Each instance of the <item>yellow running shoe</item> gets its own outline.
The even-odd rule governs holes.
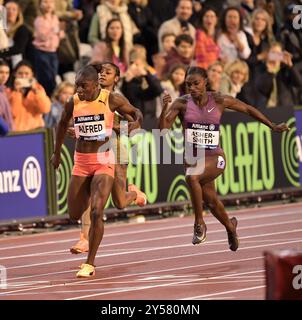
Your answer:
[[[70,252],[73,254],[77,254],[81,253],[88,252],[89,248],[89,243],[87,239],[85,238],[83,233],[81,231],[80,235],[80,239],[74,246],[70,248]]]
[[[132,184],[129,184],[128,188],[128,192],[129,191],[135,192],[137,196],[135,201],[133,202],[137,205],[141,207],[145,206],[147,203],[147,198],[146,194],[139,190],[136,185]]]
[[[79,278],[86,278],[90,277],[95,276],[95,266],[88,264],[85,263],[80,266],[80,271],[77,272],[76,277]]]

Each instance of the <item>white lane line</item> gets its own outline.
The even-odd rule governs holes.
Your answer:
[[[185,255],[181,255],[172,257],[168,257],[157,259],[151,259],[138,261],[119,263],[121,264],[105,265],[107,266],[98,267],[95,269],[99,270],[107,268],[122,266],[126,266],[144,263],[151,262],[155,262],[167,260],[178,259],[183,259],[189,257],[196,256],[200,256],[201,254],[202,253],[190,253],[192,254]],[[71,270],[63,271],[47,273],[38,274],[27,276],[20,277],[10,278],[10,280],[16,280],[33,278],[40,277],[46,277],[54,275],[65,274],[70,274],[70,272],[74,272],[78,270],[77,269],[73,269]],[[228,250],[224,250],[222,251],[215,251],[214,253],[228,252]],[[256,236],[247,236],[250,238]],[[300,242],[300,240],[296,241],[292,241],[295,242]],[[256,248],[254,247],[246,247],[249,248]],[[215,240],[218,241],[222,241],[220,240]],[[203,254],[208,254],[206,253],[208,252],[204,253]],[[242,250],[243,248],[239,249]],[[257,234],[256,237],[258,236]]]
[[[221,261],[217,262],[198,265],[194,265],[174,268],[164,269],[157,270],[130,274],[103,278],[103,280],[114,279],[119,279],[129,277],[155,274],[159,273],[168,272],[173,272],[181,270],[211,266],[225,264],[229,264],[237,262],[242,262],[260,259],[263,259],[263,256],[236,260],[234,259],[227,261]],[[75,282],[54,285],[44,286],[34,290],[53,288],[59,286],[75,286],[80,283],[94,283],[100,279],[88,279],[90,280],[73,281]],[[242,248],[241,251],[250,249],[267,247],[272,246],[290,244],[296,243],[302,241],[286,241],[288,242],[283,242],[271,244],[264,244],[260,246],[254,246]],[[0,296],[5,295],[10,293],[19,292],[31,291],[33,289],[21,289],[16,291],[6,292],[0,293]],[[197,255],[221,253],[229,252],[229,250],[222,250],[218,251],[203,253],[195,254],[193,255]],[[167,257],[169,258],[157,259],[157,261],[175,259],[175,257]],[[135,264],[138,262],[132,262],[130,263],[124,263],[123,265]],[[186,256],[188,257],[192,257],[192,253]],[[95,269],[100,269],[104,267],[99,267]],[[112,267],[117,266],[115,263]],[[183,256],[179,256],[179,258],[183,258]],[[139,262],[144,264],[144,261]],[[226,275],[221,276],[226,278]]]
[[[163,237],[147,238],[141,240],[137,240],[114,243],[105,244],[101,245],[101,249],[114,246],[129,245],[139,242],[150,242],[162,240],[181,238],[187,237],[191,235],[191,233],[185,233],[181,234],[173,235]],[[1,257],[0,261],[6,260],[10,259],[29,258],[41,256],[47,256],[53,254],[59,254],[64,253],[70,257],[70,253],[66,250],[57,250],[55,251],[51,251],[35,253],[20,255]],[[246,230],[250,229],[259,228],[270,226],[277,226],[282,225],[302,222],[302,220],[286,220],[288,221],[277,222],[264,224],[252,225],[244,227],[238,227],[239,232],[242,230]],[[208,232],[208,235],[213,235],[211,234],[225,232],[224,228]],[[220,243],[226,240],[217,240],[207,243],[209,244],[213,244]],[[124,250],[128,250],[130,249],[119,249],[118,253],[112,253],[112,255],[117,254]],[[240,239],[247,239],[245,236]],[[103,257],[111,255],[107,254],[108,255],[103,255]],[[271,241],[270,239],[265,241]],[[137,250],[143,250],[142,248]],[[104,253],[105,251],[101,251]],[[127,251],[123,253],[127,253]],[[262,240],[257,240],[260,241]]]
[[[235,293],[248,291],[252,290],[261,289],[265,288],[265,285],[261,285],[261,286],[250,287],[241,289],[233,290],[224,291],[216,293],[204,295],[197,296],[185,298],[179,300],[194,300],[211,297],[221,295],[232,293]]]
[[[98,293],[90,295],[81,296],[65,299],[66,300],[77,300],[95,297],[98,296],[102,296],[112,294],[137,291],[157,288],[164,287],[177,286],[185,284],[187,284],[195,282],[202,283],[204,279],[205,280],[218,279],[225,276],[213,276],[213,277],[197,279],[191,280],[193,279],[187,280],[174,282],[166,284],[160,284],[148,286],[144,286],[139,288],[131,289],[126,289],[109,292],[103,293]],[[254,271],[235,273],[232,275],[242,275],[262,272],[265,270],[254,270]]]
[[[146,248],[144,247],[137,250],[130,250],[125,252],[111,253],[104,254],[102,253],[96,256],[96,258],[101,258],[124,255],[133,254],[144,252],[144,253],[149,252],[163,250],[168,250],[176,248],[180,248],[191,247],[192,245],[191,243],[186,244],[180,245],[182,244],[166,246],[159,247],[159,246],[151,248]],[[13,266],[11,267],[6,267],[7,271],[10,270],[25,268],[37,266],[41,266],[53,264],[64,263],[74,261],[84,260],[81,256],[80,258],[69,259],[50,261],[33,264]],[[302,229],[293,229],[295,230],[285,231],[281,232],[252,235],[252,236],[241,237],[241,239],[246,239],[262,237],[285,234],[296,233],[302,232]],[[216,243],[220,242],[222,243],[226,241],[224,238],[219,240],[215,240],[211,243]],[[2,265],[4,259],[0,259]],[[246,228],[252,228],[251,226]],[[208,254],[206,251],[204,254]],[[302,237],[300,241],[302,242]]]
[[[66,290],[58,291],[52,291],[51,294],[57,294],[76,293],[83,294],[81,293],[89,292],[93,293],[98,292],[106,292],[114,290],[116,291],[127,290],[140,290],[141,286],[135,286],[117,287],[113,288],[91,289]],[[203,282],[202,280],[202,285],[211,285],[232,284],[233,282],[230,278],[230,281],[223,281]],[[7,294],[7,296],[16,295],[16,296],[21,295],[40,295],[44,293],[42,292],[34,292],[30,293],[27,293]],[[185,283],[178,285],[181,286],[200,286],[201,283]],[[242,280],[241,283],[246,282],[246,283],[257,282],[263,282],[263,280],[259,280],[253,279],[255,280]],[[108,285],[114,285],[119,283],[111,282],[105,283],[99,282],[101,283],[96,283],[101,286]],[[161,284],[167,282],[168,285],[171,280],[157,280],[156,282],[160,283]],[[190,279],[193,281],[197,281],[201,282],[200,279],[193,279],[195,280]],[[134,282],[132,281],[128,281],[130,282],[124,282],[130,284]]]
[[[187,227],[192,227],[192,223],[188,224],[183,224],[171,226],[157,228],[149,229],[145,229],[139,230],[120,233],[120,232],[112,234],[105,234],[106,239],[110,237],[115,237],[126,236],[134,234],[134,235],[142,233],[145,234],[148,232],[153,232],[170,230],[182,228]],[[5,250],[26,248],[38,246],[49,245],[55,244],[56,245],[63,243],[67,243],[69,242],[76,241],[80,238],[73,238],[69,239],[48,241],[36,243],[32,243],[21,245],[12,246],[6,247],[0,247],[0,251]],[[299,215],[301,212],[294,211],[290,211],[285,213],[283,212],[267,214],[257,214],[255,217],[255,214],[250,216],[240,217],[239,222],[244,221],[255,220],[265,218],[263,219],[274,217],[295,215],[295,214]],[[209,217],[212,221],[207,222],[208,225],[217,224],[218,226],[222,225],[213,217]],[[55,237],[56,232],[52,232],[53,236]],[[1,245],[1,238],[0,243]]]
[[[284,213],[283,205],[286,209],[290,209],[294,208],[298,209],[300,206],[302,209],[302,203],[289,203],[287,204],[283,204],[271,205],[264,207],[237,209],[231,211],[227,210],[228,214],[234,213],[238,214],[243,213],[249,213],[254,214],[254,210],[258,213],[264,211],[279,210],[281,209]],[[169,222],[167,221],[177,220],[180,218],[174,217],[168,218],[170,219],[148,220],[144,224],[164,224]],[[128,227],[133,224],[127,223],[129,224],[122,224],[108,225],[107,229],[113,230],[116,228],[124,227]],[[73,233],[77,230],[75,228],[67,230],[60,231],[56,231],[57,234],[62,235]],[[9,236],[9,238],[4,238],[0,239],[0,241],[6,242],[7,241],[11,242],[11,240],[20,239],[20,236]],[[32,234],[30,235],[26,235],[26,239],[41,237],[41,234]],[[53,231],[47,231],[42,234],[42,236],[52,236]],[[23,245],[24,248],[27,245]],[[80,228],[78,231],[80,232]]]

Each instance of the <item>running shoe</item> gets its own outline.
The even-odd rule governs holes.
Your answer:
[[[83,233],[81,231],[80,235],[80,239],[74,246],[70,248],[70,252],[73,254],[76,254],[88,252],[89,248],[89,243],[87,239],[85,238]]]
[[[194,228],[193,235],[192,244],[195,245],[200,244],[204,242],[205,242],[206,238],[206,234],[207,228],[205,224],[194,224]]]
[[[137,205],[141,207],[145,206],[147,203],[147,198],[146,194],[139,190],[136,185],[132,184],[129,184],[128,188],[128,192],[129,191],[135,192],[137,196],[134,202]]]
[[[230,250],[235,251],[238,249],[239,245],[239,239],[236,231],[238,223],[237,219],[234,217],[233,216],[230,220],[233,225],[234,225],[235,229],[235,231],[233,232],[227,232],[228,237],[228,241]]]
[[[85,263],[80,266],[80,271],[77,272],[76,277],[79,278],[86,278],[91,277],[95,275],[95,266],[88,264]]]

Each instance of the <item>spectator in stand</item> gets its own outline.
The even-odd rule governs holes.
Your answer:
[[[8,50],[0,51],[0,58],[4,58],[5,60],[9,62],[11,68],[14,68],[17,64],[26,57],[26,50],[31,40],[31,36],[30,32],[24,24],[23,15],[19,6],[16,1],[8,1],[5,5],[7,12],[7,34],[9,41],[9,46]]]
[[[170,19],[175,15],[175,10],[179,1],[180,0],[165,0],[157,1],[151,0],[147,3],[150,10],[151,10],[154,21],[154,22],[157,32],[161,24]]]
[[[207,71],[208,79],[208,91],[217,91],[217,93],[220,89],[222,76],[224,70],[224,66],[223,65],[220,61],[216,61],[208,67]]]
[[[125,41],[123,26],[121,20],[114,18],[109,20],[106,28],[106,32],[105,39],[94,46],[91,59],[91,62],[101,62],[108,61],[112,62],[118,66],[122,75],[126,72],[128,64],[128,60],[129,50]]]
[[[38,15],[39,9],[39,0],[17,0],[16,2],[18,3],[20,7],[23,14],[24,19],[24,23],[25,25],[31,33],[32,35],[34,32],[34,21]]]
[[[179,64],[175,64],[177,65],[173,65],[169,71],[169,74],[167,80],[163,81],[161,81],[161,85],[164,91],[170,95],[173,101],[177,98],[185,93],[184,82],[187,68],[185,65]],[[162,97],[158,97],[157,100],[156,116],[158,119],[162,111]]]
[[[249,69],[247,64],[243,61],[238,59],[230,63],[229,65],[225,66],[224,74],[222,77],[221,81],[220,90],[219,90],[222,94],[229,95],[235,98],[237,98],[244,84],[248,81],[249,75]]]
[[[294,18],[296,21],[298,13],[292,13],[295,5],[291,3],[285,7],[284,13],[285,19],[284,25],[281,34],[281,42],[285,50],[289,52],[292,56],[293,66],[294,70],[302,76],[302,34],[301,29],[294,27]],[[302,91],[300,87],[297,93],[298,99],[298,103],[301,104],[302,102]]]
[[[158,33],[159,47],[159,51],[163,50],[161,42],[162,34],[173,33],[177,36],[181,34],[189,34],[194,40],[196,31],[193,25],[189,21],[190,17],[191,17],[193,12],[192,5],[192,0],[179,0],[176,10],[176,14],[174,18],[164,22],[160,27]]]
[[[35,28],[33,44],[35,48],[35,67],[37,79],[45,89],[45,91],[50,98],[56,86],[56,77],[58,73],[58,61],[57,50],[59,46],[60,40],[64,35],[63,31],[60,30],[59,20],[55,12],[55,4],[54,0],[40,0],[40,7],[41,15],[37,17],[34,23]]]
[[[209,65],[218,60],[219,56],[219,51],[220,51],[219,47],[216,42],[217,36],[217,28],[218,18],[216,12],[211,8],[205,8],[201,14],[199,25],[196,31],[196,36],[195,57],[196,65],[202,68],[207,69]]]
[[[242,88],[242,95],[241,99],[245,102],[252,105],[257,105],[257,97],[255,94],[256,89],[255,88],[256,83],[255,81],[255,77],[262,69],[262,63],[266,60],[268,51],[271,45],[274,41],[274,36],[272,30],[271,20],[266,10],[262,9],[256,9],[253,13],[251,20],[251,28],[246,30],[246,35],[248,40],[249,46],[251,49],[251,54],[246,61],[248,63],[250,72],[249,73],[249,80],[247,84]]]
[[[157,76],[159,79],[163,79],[163,71],[165,67],[166,62],[166,58],[168,54],[172,49],[173,48],[175,48],[175,40],[176,36],[172,33],[168,34],[163,34],[161,41],[162,43],[163,51],[157,53],[152,56],[153,65],[156,70]]]
[[[255,78],[257,99],[258,106],[264,108],[277,107],[285,107],[292,106],[298,103],[294,88],[302,88],[302,76],[293,68],[292,55],[286,51],[283,51],[281,43],[276,43],[271,46],[265,63],[263,63],[262,68]]]
[[[221,28],[222,33],[218,38],[217,42],[220,48],[220,58],[223,63],[229,63],[239,58],[245,60],[250,56],[251,50],[248,44],[246,35],[243,30],[243,22],[240,13],[239,9],[235,7],[229,7],[224,11],[222,15]]]
[[[255,8],[255,1],[253,0],[241,0],[240,8],[240,12],[243,20],[243,24],[244,28],[251,28],[251,25],[252,15]]]
[[[280,0],[267,0],[266,3],[265,9],[269,14],[271,18],[272,23],[272,27],[274,35],[275,35],[276,39],[278,39],[280,38],[280,34],[282,23],[283,25],[282,16],[282,9],[280,6]]]
[[[60,27],[64,32],[64,38],[60,39],[60,43],[57,51],[58,55],[59,65],[58,73],[63,79],[65,73],[74,71],[74,64],[79,58],[79,46],[80,42],[79,35],[79,28],[78,23],[83,17],[83,11],[73,8],[73,0],[55,0],[55,12],[59,19],[60,23]]]
[[[56,128],[61,118],[61,117],[65,103],[70,97],[74,95],[74,91],[75,91],[74,85],[66,81],[64,81],[59,84],[54,92],[52,99],[51,110],[49,113],[44,116],[44,118],[45,124],[47,128]]]
[[[172,65],[177,64],[183,64],[187,66],[191,65],[193,58],[194,51],[194,47],[193,45],[194,41],[190,35],[184,34],[180,34],[182,35],[177,36],[175,40],[175,48],[172,48],[166,57],[166,62],[165,66],[163,70],[163,75],[167,75]]]
[[[156,112],[156,98],[162,94],[163,90],[158,79],[155,75],[155,70],[147,64],[146,49],[139,45],[134,45],[134,47],[130,53],[130,65],[127,71],[123,80],[121,90],[124,95],[129,99],[130,103],[140,109],[144,115],[144,120],[151,118],[155,118]],[[145,125],[144,128],[147,129]]]
[[[3,0],[0,0],[0,25],[2,26],[0,29],[0,52],[8,50],[9,46],[9,42],[8,37],[6,33],[4,24],[7,22],[4,20],[6,16],[6,13],[4,12],[5,8],[3,6]]]
[[[99,5],[96,12],[93,17],[91,21],[88,38],[89,43],[94,46],[96,44],[101,40],[104,40],[106,36],[106,30],[108,22],[114,18],[120,20],[123,26],[125,40],[128,50],[131,50],[133,43],[133,36],[139,32],[135,24],[128,13],[128,7],[123,0],[105,0],[103,4]]]
[[[100,0],[79,0],[77,5],[76,7],[77,9],[82,11],[83,13],[83,17],[79,22],[79,34],[80,42],[83,43],[88,43],[88,34],[91,20],[96,10],[96,7],[100,4]]]
[[[135,35],[133,41],[134,44],[141,44],[146,48],[147,52],[147,59],[148,63],[152,63],[152,55],[158,52],[157,39],[157,31],[151,11],[149,7],[147,6],[148,0],[130,0],[128,4],[128,12],[137,27],[141,31]]]
[[[13,88],[9,95],[9,100],[11,104],[13,119],[16,131],[25,131],[45,127],[45,124],[43,118],[43,114],[50,112],[51,102],[44,89],[35,79],[33,69],[30,63],[22,60],[15,68],[13,76]]]
[[[14,127],[13,120],[11,112],[11,107],[8,98],[8,90],[6,86],[6,84],[9,78],[10,74],[10,70],[9,66],[7,62],[3,60],[0,60],[0,119],[2,120],[2,124],[5,123],[6,130],[5,131],[3,125],[3,135],[10,131],[14,130]]]
[[[200,24],[201,16],[204,6],[203,8],[203,5],[205,1],[206,0],[193,0],[193,12],[191,17],[189,21],[196,29]]]

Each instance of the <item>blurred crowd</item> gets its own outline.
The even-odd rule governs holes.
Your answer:
[[[258,108],[283,108],[302,104],[302,20],[294,10],[294,5],[302,5],[302,1],[252,0],[202,0],[196,1],[184,0],[15,0],[0,1],[0,17],[6,17],[6,21],[0,21],[4,27],[0,28],[0,135],[12,131],[24,131],[43,127],[56,128],[65,102],[74,92],[74,81],[76,72],[87,63],[99,63],[112,60],[121,69],[121,79],[117,88],[132,104],[143,112],[145,118],[157,118],[161,111],[161,98],[164,91],[169,92],[173,99],[185,93],[184,82],[185,73],[188,66],[196,65],[208,70],[208,89],[230,95]]]

